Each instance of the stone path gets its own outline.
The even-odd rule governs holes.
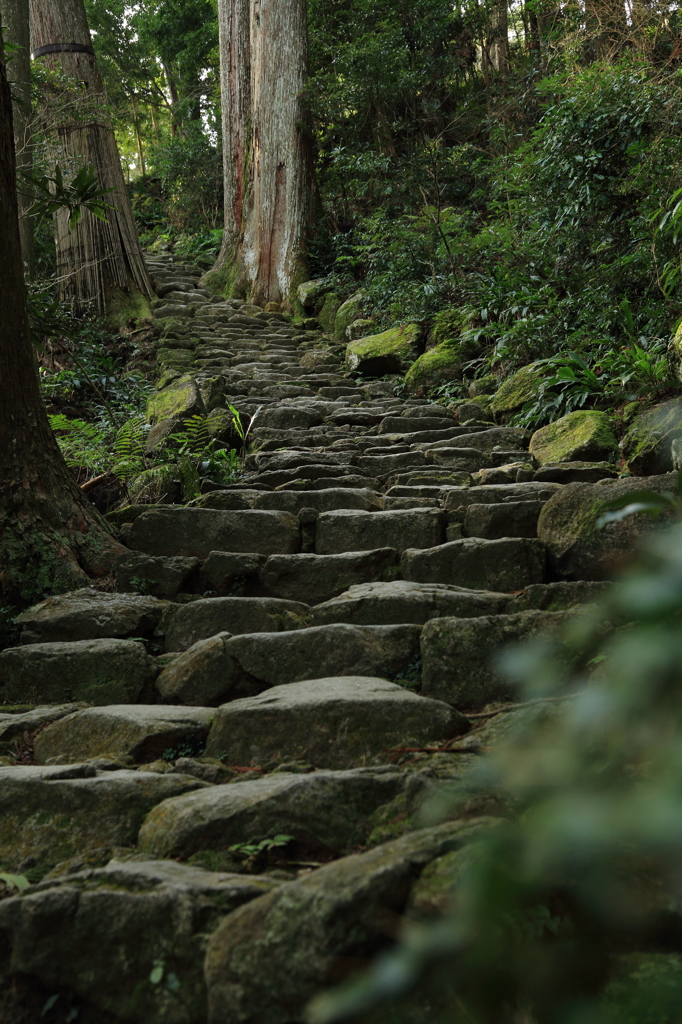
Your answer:
[[[197,286],[200,270],[159,257],[149,263],[158,288],[160,390],[150,401],[153,446],[193,415],[206,415],[214,437],[237,444],[229,403],[251,424],[245,477],[228,488],[204,478],[201,495],[187,506],[138,504],[110,516],[130,550],[116,565],[117,594],[92,589],[50,599],[20,615],[21,645],[0,653],[0,693],[5,702],[32,706],[0,713],[0,869],[25,873],[34,884],[25,894],[0,900],[0,931],[9,951],[0,970],[79,1006],[79,1020],[290,1024],[302,1020],[306,1000],[389,940],[377,917],[424,919],[442,907],[450,870],[465,845],[495,822],[488,807],[434,800],[443,779],[455,791],[480,750],[527,711],[471,718],[516,695],[490,662],[496,647],[561,625],[602,588],[599,571],[556,582],[556,561],[567,556],[543,536],[542,519],[563,501],[564,484],[534,466],[524,431],[482,420],[461,422],[443,406],[394,395],[395,380],[356,380],[345,373],[343,349],[315,330],[299,330],[277,311],[217,299]],[[593,471],[574,462],[556,478],[593,483]]]

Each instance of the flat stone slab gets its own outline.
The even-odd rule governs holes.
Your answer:
[[[24,732],[31,733],[59,719],[83,709],[85,705],[77,703],[69,703],[58,705],[47,705],[36,707],[28,711],[13,713],[0,713],[0,744],[8,744],[13,740],[22,736]]]
[[[444,502],[444,507],[448,511],[473,504],[491,504],[499,502],[537,500],[544,502],[548,501],[557,491],[561,490],[561,485],[549,482],[528,481],[520,483],[488,484],[466,487],[455,486],[442,488],[441,496]],[[394,493],[392,488],[389,493]]]
[[[445,740],[468,730],[469,724],[465,718],[440,701],[429,700],[384,679],[358,676],[347,676],[308,680],[275,687],[256,697],[233,701],[216,710],[207,745],[207,755],[225,758],[230,763],[243,765],[302,760],[323,768],[347,768],[377,757],[388,759],[386,751],[397,746],[418,745]]]
[[[99,639],[60,643],[36,643],[21,647],[9,648],[0,652],[0,689],[3,699],[11,703],[27,702],[54,703],[81,701],[97,705],[132,703],[142,699],[151,686],[156,671],[153,659],[148,656],[143,644],[132,640]]]
[[[328,600],[346,591],[350,586],[373,581],[397,572],[398,552],[390,547],[364,551],[350,551],[335,555],[300,554],[296,555],[276,555],[269,558],[260,573],[260,581],[266,592],[278,597],[305,602],[312,605]]]
[[[464,532],[466,536],[492,540],[508,537],[524,537],[531,538],[537,536],[537,522],[544,503],[536,500],[514,502],[510,501],[494,504],[474,504],[467,507],[464,519]]]
[[[73,872],[40,883],[24,896],[6,899],[0,903],[0,928],[7,942],[7,967],[49,990],[65,987],[101,1012],[121,1021],[202,1021],[206,1019],[206,992],[203,974],[204,943],[224,915],[281,885],[268,877],[216,873],[166,860],[124,861],[113,859],[104,867]],[[157,963],[164,963],[167,977],[181,978],[182,1001],[180,1014],[168,1015],[167,988],[148,984],[150,975]],[[172,935],[172,959],[168,961],[168,937]]]
[[[422,633],[421,647],[422,657],[422,694],[448,703],[460,709],[477,710],[492,701],[516,700],[518,696],[512,683],[501,675],[495,666],[495,657],[506,645],[527,640],[547,631],[555,632],[578,613],[574,610],[552,612],[532,610],[518,613],[468,619],[442,618],[427,623]]]
[[[366,513],[342,510],[320,514],[317,520],[315,532],[315,553],[325,555],[390,547],[402,552],[407,548],[430,548],[440,544],[444,539],[444,515],[437,509],[413,509]]]
[[[369,511],[381,510],[383,506],[383,499],[373,491],[367,488],[340,488],[331,486],[325,489],[312,491],[281,491],[261,493],[254,504],[257,509],[274,510],[281,510],[297,514],[304,508],[312,508],[319,512],[325,512],[341,509]]]
[[[108,593],[84,588],[68,593],[48,598],[18,615],[15,622],[22,627],[21,640],[23,644],[88,640],[103,638],[121,638],[139,637],[153,632],[168,604],[154,597],[140,595]]]
[[[400,580],[388,582],[380,582],[354,585],[338,597],[315,606],[311,611],[313,624],[318,625],[334,622],[345,622],[358,625],[385,625],[399,623],[424,623],[430,619],[445,616],[460,616],[465,617],[494,614],[505,610],[510,600],[509,595],[431,583],[418,583]]]
[[[193,706],[214,706],[231,700],[254,696],[271,687],[323,676],[357,675],[393,678],[402,676],[416,657],[419,646],[420,627],[416,625],[361,626],[337,623],[282,633],[258,633],[232,637],[224,633],[197,643],[176,658],[159,676],[155,684],[165,703]]]
[[[475,538],[467,538],[450,542],[430,550],[406,550],[401,559],[401,568],[404,578],[410,581],[444,583],[475,589],[508,592],[521,590],[530,585],[544,582],[546,558],[544,545],[538,540],[522,538],[487,540]]]
[[[193,754],[203,746],[215,714],[213,708],[152,705],[113,705],[78,711],[53,723],[36,737],[34,747],[36,761],[43,764],[55,756],[75,761],[101,757],[107,757],[141,764],[150,763],[160,758],[168,751],[190,750]]]
[[[218,550],[228,552],[254,552],[262,554],[290,554],[299,551],[300,543],[298,519],[289,513],[249,509],[241,511],[226,511],[183,507],[179,508],[154,510],[139,516],[132,525],[127,540],[130,548],[152,555],[179,555],[206,558],[211,551]]]
[[[381,805],[393,800],[405,787],[406,776],[396,770],[359,769],[352,771],[321,771],[305,774],[276,773],[235,785],[221,785],[192,795],[196,799],[176,798],[165,801],[149,814],[140,832],[139,843],[143,851],[154,856],[186,858],[201,851],[226,849],[233,844],[257,840],[278,834],[291,835],[296,845],[291,853],[309,857],[347,852],[366,838],[371,814]]]
[[[46,869],[92,849],[131,846],[135,844],[139,828],[150,809],[164,799],[208,785],[190,776],[126,770],[99,772],[90,764],[71,765],[0,768],[0,862],[13,871],[30,856],[38,866]]]
[[[117,586],[121,594],[132,591],[136,592],[141,590],[158,598],[174,599],[183,588],[200,564],[198,558],[177,556],[154,556],[133,552],[128,552],[117,559],[113,567],[113,571]]]
[[[402,915],[410,892],[427,864],[482,837],[483,830],[492,826],[490,818],[463,822],[452,822],[415,832],[362,854],[347,856],[247,904],[225,917],[209,941],[205,963],[209,1005],[208,1024],[284,1024],[305,1019],[305,1009],[310,1000],[328,987],[331,965],[350,963],[356,967],[358,957],[371,958],[385,946],[386,938],[376,924],[387,916]],[[306,954],[292,957],[292,950],[304,950]]]
[[[234,634],[272,632],[304,628],[307,624],[310,611],[308,604],[269,597],[219,597],[203,599],[181,606],[169,621],[165,638],[165,651],[183,651],[195,643],[221,632]]]

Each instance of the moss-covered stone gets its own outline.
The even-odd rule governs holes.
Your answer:
[[[174,380],[164,388],[149,399],[147,405],[147,415],[149,422],[154,423],[165,419],[189,417],[206,412],[199,388],[194,378],[188,374]]]
[[[192,350],[181,348],[161,348],[157,350],[157,361],[160,366],[188,367],[192,365],[194,361],[194,354]]]
[[[562,487],[544,506],[538,521],[538,537],[546,545],[551,569],[555,577],[577,580],[605,580],[610,578],[628,562],[641,535],[656,527],[651,518],[643,514],[632,515],[618,522],[610,523],[603,529],[597,529],[597,521],[611,500],[642,489],[641,480],[629,478],[594,484],[573,483]],[[670,474],[651,477],[647,482],[647,489],[660,493],[674,491],[676,485],[675,476]],[[662,514],[656,525],[664,525],[673,516],[672,512]]]
[[[441,311],[434,316],[429,333],[429,345],[437,346],[447,342],[451,342],[459,339],[462,331],[469,325],[469,314],[457,308],[450,308]]]
[[[491,409],[498,419],[507,419],[535,396],[538,384],[544,378],[544,369],[540,364],[532,363],[523,367],[506,379],[493,397],[491,404]]]
[[[138,474],[128,482],[128,492],[132,502],[145,501],[155,503],[164,501],[173,504],[180,502],[184,494],[183,483],[178,466],[171,465],[167,466],[157,466]]]
[[[629,471],[635,476],[645,476],[668,472],[673,469],[672,448],[673,441],[682,437],[682,399],[679,398],[653,406],[632,419],[632,426],[621,442],[620,449]]]
[[[405,378],[406,385],[413,390],[432,387],[448,381],[461,379],[463,364],[476,356],[480,350],[480,345],[470,339],[459,339],[455,341],[443,342],[436,347],[423,353],[409,369]]]
[[[129,324],[131,319],[138,323],[151,319],[151,306],[149,298],[142,293],[136,286],[128,290],[116,288],[106,296],[106,314],[108,323],[112,326],[120,329]]]
[[[384,332],[358,339],[347,346],[346,353],[346,364],[349,369],[370,376],[380,376],[393,373],[404,373],[419,356],[419,343],[422,331],[418,324],[406,324],[400,327],[391,328]]]
[[[360,318],[352,322],[346,329],[346,336],[351,342],[363,337],[370,335],[375,325],[375,321],[370,318]]]
[[[530,440],[530,452],[541,465],[574,461],[607,459],[615,454],[618,444],[610,418],[606,413],[592,410],[575,411],[536,431]]]
[[[367,299],[366,293],[361,289],[340,305],[338,309],[334,320],[333,335],[334,339],[340,341],[345,341],[346,329],[354,320],[358,318]]]
[[[341,304],[341,298],[334,292],[330,292],[324,298],[321,308],[317,314],[317,318],[320,325],[325,332],[329,333],[333,332],[336,316]]]

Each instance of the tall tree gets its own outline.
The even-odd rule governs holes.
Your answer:
[[[33,143],[32,139],[29,22],[28,0],[3,0],[0,4],[0,16],[4,29],[6,43],[12,44],[14,49],[9,70],[13,97],[13,110],[16,154],[18,170],[31,173],[33,161]],[[21,182],[18,196],[22,258],[25,270],[32,277],[34,266],[34,242],[33,219],[26,215],[32,201]]]
[[[224,241],[219,258],[208,279],[228,294],[245,295],[257,303],[273,301],[291,305],[295,285],[306,276],[305,250],[313,213],[313,179],[311,141],[302,100],[307,71],[307,25],[305,0],[219,0],[225,194],[225,218]]]
[[[0,365],[2,369],[3,400],[0,404],[0,587],[4,593],[28,602],[38,599],[48,592],[61,592],[89,584],[88,574],[104,574],[115,556],[125,550],[114,540],[100,516],[75,485],[51,430],[39,391],[37,365],[30,338],[20,246],[11,100],[0,32],[0,310]]]
[[[102,312],[115,305],[125,311],[135,312],[140,293],[149,297],[153,291],[142,253],[113,132],[108,122],[105,109],[106,99],[90,36],[83,0],[29,0],[32,56],[65,75],[64,104],[56,116],[57,143],[53,150],[68,172],[83,164],[93,166],[101,186],[112,189],[108,201],[112,208],[103,222],[87,212],[75,228],[69,230],[68,215],[64,210],[56,218],[57,268],[63,297]]]

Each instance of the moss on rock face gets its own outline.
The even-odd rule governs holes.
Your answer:
[[[530,453],[542,464],[568,462],[578,460],[599,460],[613,456],[617,449],[617,440],[612,428],[611,421],[607,414],[599,411],[575,411],[533,433],[530,443]]]
[[[682,436],[682,399],[678,398],[654,406],[639,415],[633,420],[632,428],[623,439],[620,446],[621,452],[626,461],[628,470],[635,476],[647,476],[669,471],[673,469],[672,451],[672,442]]]
[[[163,420],[201,414],[205,412],[204,404],[197,383],[191,375],[185,375],[173,381],[150,398],[147,404],[147,415],[149,422],[154,423]]]
[[[392,373],[404,373],[419,356],[419,342],[422,330],[418,324],[406,324],[400,327],[392,328],[379,334],[364,337],[350,343],[346,350],[346,365],[350,370],[373,376],[381,376]]]
[[[340,305],[338,309],[334,320],[333,335],[334,339],[341,341],[345,340],[345,336],[346,328],[358,317],[362,310],[363,304],[367,297],[365,292],[361,289]]]
[[[480,345],[469,339],[461,339],[442,343],[435,348],[425,352],[413,364],[408,371],[405,378],[406,385],[411,388],[430,387],[452,380],[461,379],[463,364],[476,356],[480,350]]]
[[[534,362],[523,367],[506,379],[492,399],[491,408],[496,417],[504,419],[509,417],[512,413],[519,410],[535,396],[538,385],[544,375],[542,366]]]

